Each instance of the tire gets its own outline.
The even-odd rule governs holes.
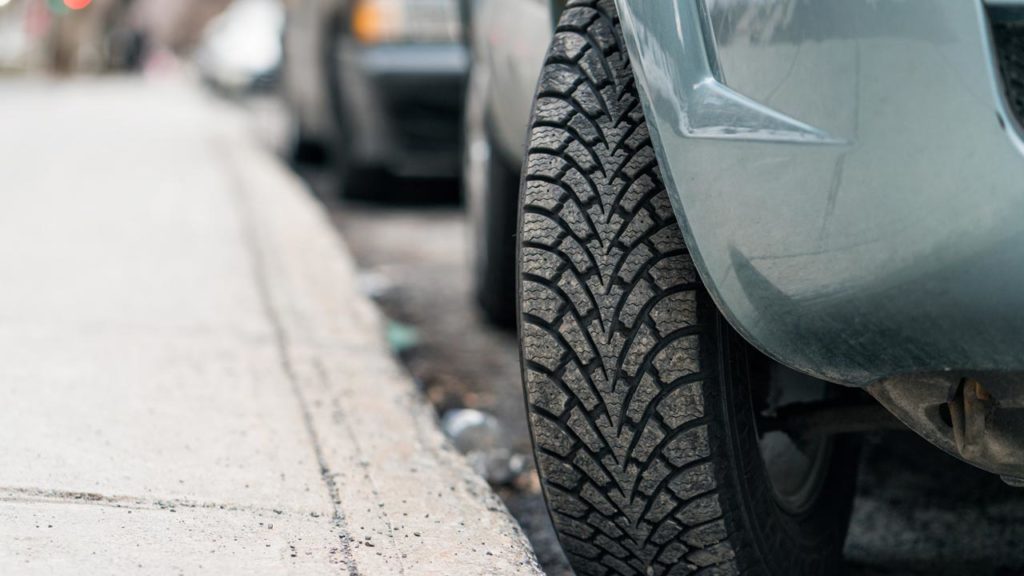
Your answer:
[[[562,15],[542,73],[535,103],[521,193],[519,263],[520,337],[525,392],[536,461],[549,510],[561,543],[577,574],[755,574],[802,575],[839,573],[856,476],[856,443],[844,437],[807,441],[757,429],[775,386],[803,387],[808,377],[784,378],[786,371],[749,347],[723,320],[703,286],[685,246],[662,181],[612,0],[571,1]],[[765,442],[779,437],[807,460],[799,466],[765,452]]]
[[[308,128],[304,128],[298,119],[293,119],[294,125],[290,131],[291,135],[287,140],[286,149],[287,158],[293,166],[314,165],[324,165],[327,157],[326,146],[320,141],[310,136]]]
[[[516,320],[516,234],[519,197],[519,173],[511,168],[501,157],[488,122],[486,105],[487,71],[483,66],[474,69],[467,98],[464,141],[463,178],[464,192],[469,220],[471,261],[476,299],[485,317],[491,324],[504,328],[514,328]]]
[[[332,171],[335,177],[337,194],[338,198],[348,200],[387,200],[387,189],[385,185],[385,178],[381,171],[358,165],[351,156],[350,143],[342,128],[343,124],[339,123],[339,131],[332,148],[333,155]]]
[[[324,47],[322,51],[322,64],[331,116],[334,122],[329,150],[332,170],[334,176],[336,194],[339,199],[362,200],[373,198],[382,199],[380,192],[383,182],[380,171],[361,165],[357,161],[352,151],[354,137],[351,124],[348,118],[348,109],[341,87],[341,80],[335,59],[344,34],[341,29],[342,16],[333,14],[328,20],[324,33]]]

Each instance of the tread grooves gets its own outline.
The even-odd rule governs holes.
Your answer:
[[[682,239],[663,184],[622,39],[613,0],[570,0],[560,20],[538,89],[521,191],[520,258],[520,333],[528,412],[543,486],[559,536],[577,574],[625,574],[643,576],[711,569],[717,574],[737,573],[727,538],[717,539],[716,524],[723,516],[701,512],[702,522],[685,526],[677,517],[692,503],[718,491],[708,430],[713,420],[704,408],[704,387],[717,378],[713,367],[701,364],[702,337],[714,327],[699,320],[695,302],[702,289]],[[680,539],[698,529],[701,546],[695,548]],[[674,530],[678,524],[680,534],[666,539],[658,530]],[[687,556],[700,550],[704,555],[697,566]],[[713,548],[727,550],[718,557],[707,551]]]

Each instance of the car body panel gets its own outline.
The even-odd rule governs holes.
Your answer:
[[[760,350],[795,369],[837,383],[860,386],[894,375],[961,370],[1020,370],[1024,364],[1017,340],[1024,332],[1024,246],[1024,160],[1022,144],[1008,113],[994,66],[983,4],[978,0],[677,0],[651,3],[616,0],[664,175],[687,241],[710,292],[730,322]]]
[[[471,4],[473,74],[486,74],[486,105],[488,120],[500,152],[510,164],[518,166],[523,159],[527,129],[537,82],[552,35],[551,10],[546,0],[474,0]]]
[[[327,60],[325,50],[329,18],[336,17],[341,6],[338,0],[286,0],[286,23],[283,36],[284,62],[282,69],[282,89],[284,98],[293,114],[304,138],[322,145],[330,144],[334,137],[335,124],[329,99],[329,90],[325,64]]]

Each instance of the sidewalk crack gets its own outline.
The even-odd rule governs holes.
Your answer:
[[[341,506],[340,494],[334,476],[328,465],[320,438],[316,431],[308,401],[302,391],[289,354],[290,347],[287,333],[278,311],[274,306],[268,278],[266,257],[259,234],[256,214],[246,193],[234,157],[221,145],[219,150],[226,160],[226,165],[233,184],[230,188],[241,215],[243,231],[243,243],[249,256],[252,274],[256,283],[261,307],[272,329],[281,368],[300,407],[303,424],[312,444],[322,480],[330,498],[333,511],[332,522],[340,542],[340,551],[350,576],[360,576],[352,550],[351,535],[345,514]]]
[[[57,504],[91,505],[143,510],[161,510],[190,509],[219,510],[231,512],[253,512],[265,515],[301,514],[306,515],[313,511],[306,512],[273,508],[194,500],[182,498],[149,498],[126,495],[111,495],[92,492],[28,487],[14,487],[0,486],[0,502],[14,503],[45,502]]]
[[[340,423],[346,435],[353,444],[361,462],[365,462],[364,452],[350,421],[347,412],[335,396],[331,401],[334,414],[340,417]],[[378,513],[386,528],[390,540],[397,545],[394,528],[389,513],[383,509],[379,509]],[[326,387],[330,385],[331,379],[322,361],[318,358],[313,364],[319,376],[322,385]],[[374,495],[380,495],[379,488],[372,475],[367,475],[367,480]],[[399,566],[399,574],[405,575],[405,566],[400,556],[395,556]]]

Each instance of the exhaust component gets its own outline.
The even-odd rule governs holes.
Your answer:
[[[937,374],[910,375],[886,379],[870,386],[868,390],[877,400],[910,428],[932,443],[958,458],[1002,477],[1008,484],[1024,486],[1024,388],[1021,384],[1022,373],[956,373],[951,371]]]

